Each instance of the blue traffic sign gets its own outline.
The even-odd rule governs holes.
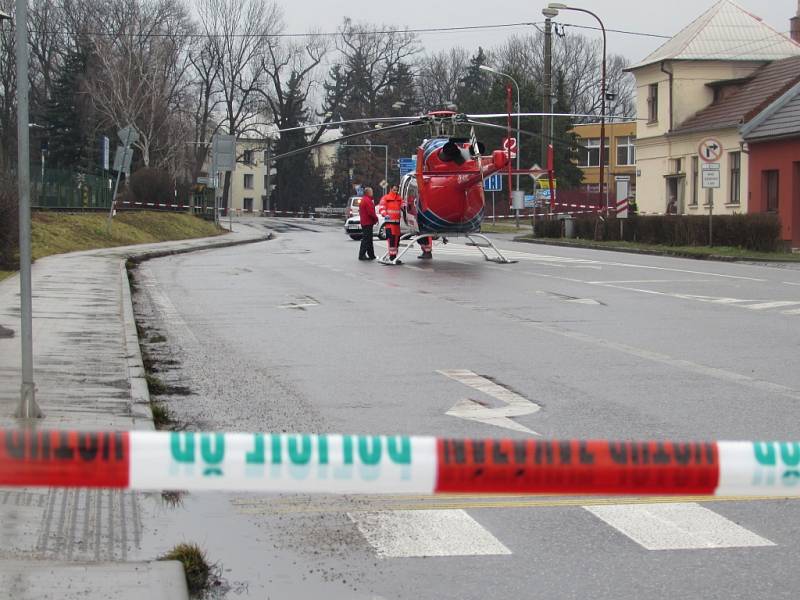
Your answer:
[[[502,176],[500,173],[496,173],[484,179],[484,190],[488,192],[498,192],[503,190],[502,182]]]
[[[400,170],[400,177],[402,178],[403,176],[416,170],[416,157],[405,157],[397,159],[397,163]]]

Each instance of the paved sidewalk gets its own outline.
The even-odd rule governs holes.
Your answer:
[[[235,222],[231,233],[217,237],[71,253],[39,259],[32,267],[34,377],[37,402],[46,416],[30,424],[13,417],[19,403],[21,382],[19,274],[0,283],[0,325],[15,332],[11,338],[0,337],[0,427],[32,426],[53,429],[112,430],[154,429],[124,262],[131,257],[150,257],[266,240],[269,234],[263,227]],[[145,536],[154,535],[142,521],[142,504],[160,502],[158,495],[106,490],[0,489],[0,590],[12,585],[23,591],[13,597],[94,598],[119,598],[162,597],[137,587],[144,579],[170,590],[168,597],[186,597],[181,569],[170,569],[136,554]],[[105,580],[113,585],[90,585],[85,582]],[[34,581],[36,588],[22,589]]]

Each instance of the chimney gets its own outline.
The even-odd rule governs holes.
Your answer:
[[[796,15],[790,19],[790,25],[791,39],[797,43],[800,43],[800,0],[798,0],[798,7]]]

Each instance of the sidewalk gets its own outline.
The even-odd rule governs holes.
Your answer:
[[[32,266],[34,378],[37,402],[46,416],[31,425],[44,429],[117,430],[154,429],[138,341],[125,263],[128,258],[152,257],[265,240],[270,238],[264,229],[244,223],[233,223],[233,232],[217,237],[88,251],[45,257]],[[158,557],[137,557],[143,537],[155,535],[142,521],[142,504],[161,501],[152,495],[106,490],[0,489],[0,587],[17,591],[15,598],[42,597],[47,592],[58,598],[94,598],[187,597],[181,570],[150,561]],[[0,283],[0,324],[14,332],[12,338],[0,338],[0,427],[11,428],[27,425],[13,416],[20,400],[21,370],[19,279],[19,274]],[[152,590],[170,590],[169,595],[148,594],[141,585],[145,580]]]

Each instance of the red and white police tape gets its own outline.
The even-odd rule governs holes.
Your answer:
[[[101,432],[0,430],[0,486],[98,487],[140,490],[180,489],[272,492],[376,494],[488,493],[658,495],[800,496],[800,442],[706,442],[571,440],[560,441],[487,439],[471,440],[408,436],[321,435],[253,433],[144,432]]]

